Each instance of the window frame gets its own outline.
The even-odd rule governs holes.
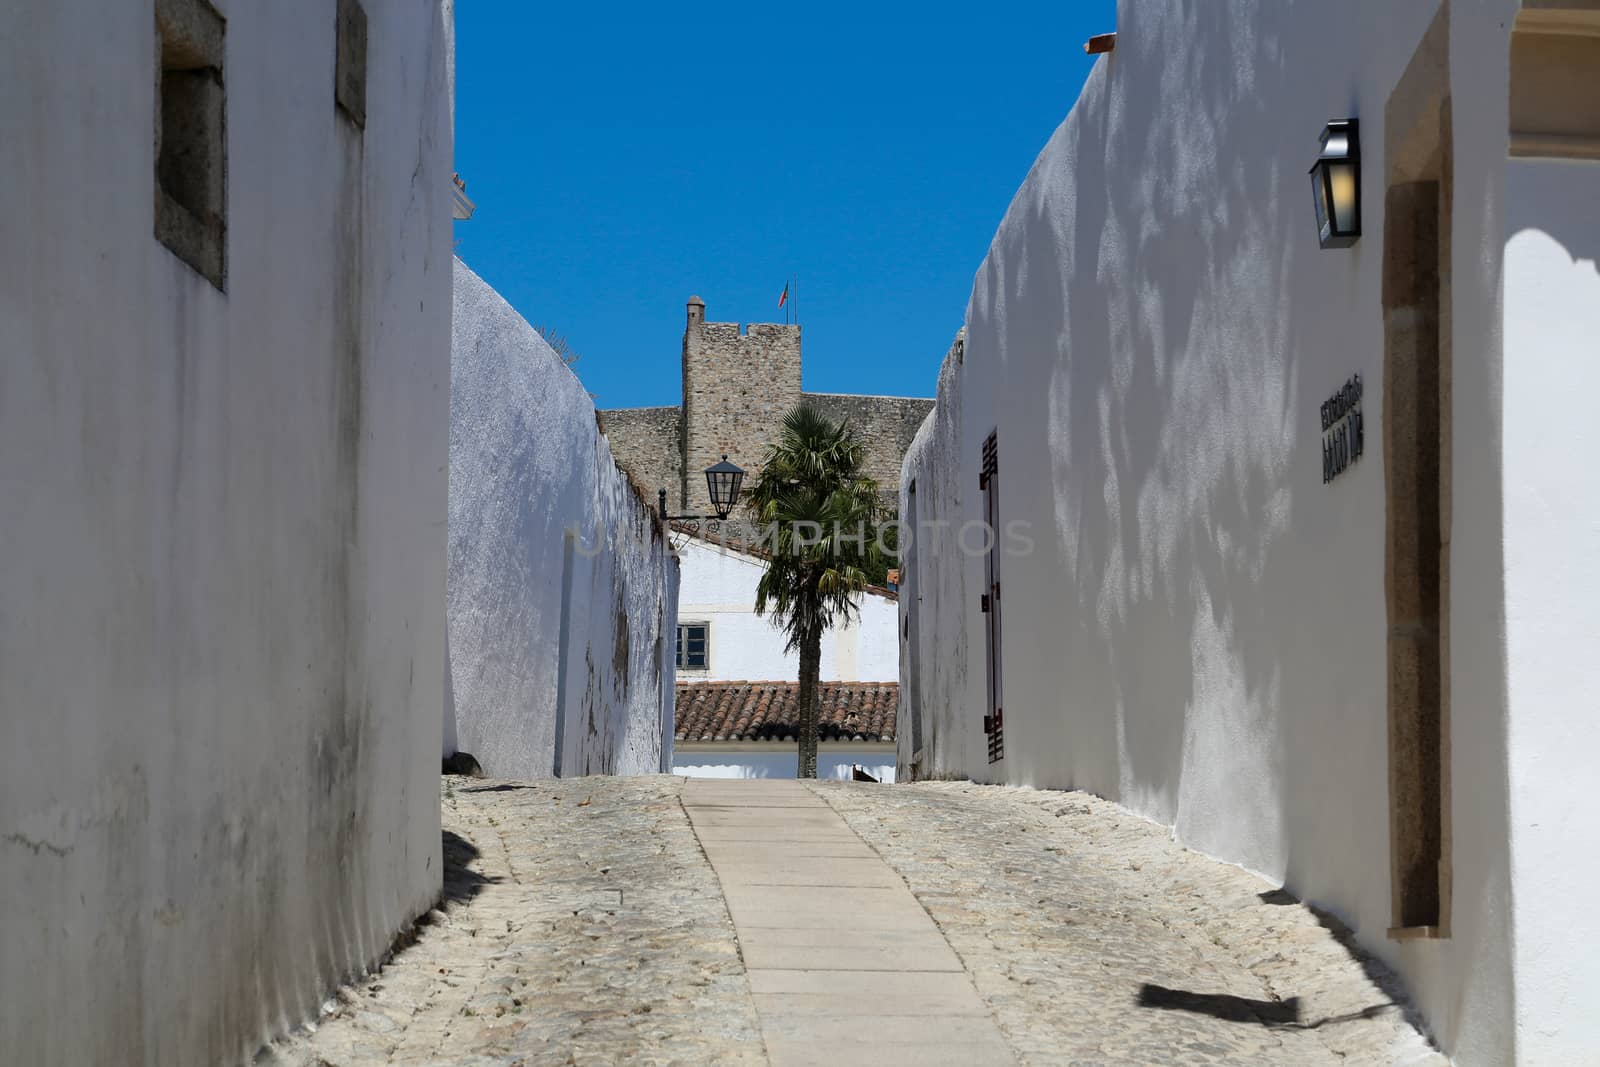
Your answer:
[[[710,671],[710,632],[711,628],[709,620],[686,620],[677,623],[677,633],[675,649],[675,664],[678,671],[697,673],[706,673]],[[702,662],[700,666],[692,666],[687,663],[688,654],[687,643],[690,639],[688,631],[692,629],[702,630],[700,658]]]

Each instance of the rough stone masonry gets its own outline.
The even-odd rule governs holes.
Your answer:
[[[867,471],[890,496],[895,491],[904,454],[933,403],[931,399],[803,392],[802,387],[801,326],[797,324],[750,324],[706,322],[704,302],[697,296],[689,298],[682,348],[683,396],[679,406],[612,409],[598,413],[617,460],[648,489],[668,488],[669,506],[703,512],[711,506],[701,472],[725,455],[747,471],[747,484],[759,473],[762,456],[775,439],[784,414],[801,399],[808,400],[832,418],[848,421],[867,448]]]

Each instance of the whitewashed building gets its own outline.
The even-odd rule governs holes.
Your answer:
[[[674,633],[679,564],[657,512],[617,466],[583,385],[532,326],[480,277],[458,261],[455,268],[450,437],[449,562],[449,668],[445,715],[444,755],[467,751],[490,776],[521,778],[599,774],[659,773],[671,769]]]
[[[375,964],[440,893],[439,728],[443,670],[452,189],[450,102],[451,4],[434,1],[289,3],[221,0],[11,0],[0,37],[0,134],[6,181],[0,205],[0,632],[0,1059],[17,1064],[207,1064],[248,1062],[266,1039],[310,1019],[335,985]]]
[[[756,587],[765,568],[763,556],[706,535],[689,533],[682,526],[674,528],[682,570],[678,617],[677,667],[680,681],[793,680],[799,676],[798,652],[785,651],[787,637],[773,622],[755,611]],[[897,597],[893,591],[873,585],[855,599],[857,609],[850,620],[822,635],[820,674],[824,680],[887,682],[898,681]]]
[[[766,565],[762,556],[711,535],[674,527],[682,569],[676,628],[677,719],[672,767],[676,773],[714,777],[794,777],[797,765],[795,688],[799,670],[798,652],[785,651],[786,636],[769,618],[755,613],[756,587]],[[851,620],[823,634],[820,676],[824,683],[873,683],[837,689],[821,706],[819,777],[849,777],[854,765],[882,780],[892,780],[894,771],[893,711],[886,720],[875,710],[898,683],[897,596],[889,589],[873,586],[859,595]],[[698,701],[702,711],[690,721],[686,716],[688,706]]]
[[[1400,973],[1441,1047],[1463,1064],[1600,1063],[1600,918],[1582,890],[1600,877],[1600,833],[1588,784],[1600,750],[1594,723],[1600,670],[1600,428],[1591,403],[1600,386],[1600,4],[1591,0],[1319,3],[1235,0],[1218,4],[1120,3],[1116,39],[1016,194],[975,281],[964,332],[941,370],[937,403],[905,462],[900,515],[920,531],[902,571],[901,775],[967,774],[978,780],[1091,790],[1171,827],[1187,845],[1262,873],[1349,923],[1361,945]],[[1359,239],[1322,249],[1308,174],[1327,123],[1352,119],[1359,152]],[[999,525],[997,551],[961,529],[984,520]]]

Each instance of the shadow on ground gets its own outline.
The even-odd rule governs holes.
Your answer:
[[[1399,1010],[1408,1025],[1425,1035],[1431,1035],[1425,1018],[1405,994],[1404,984],[1396,973],[1360,945],[1353,930],[1331,912],[1296,897],[1281,889],[1259,894],[1265,904],[1296,904],[1305,908],[1355,963],[1362,968],[1366,976],[1388,999],[1355,1013],[1321,1020],[1307,1026],[1311,1027],[1351,1019],[1376,1016],[1390,1009]]]
[[[1187,1011],[1204,1014],[1228,1021],[1261,1023],[1269,1026],[1298,1024],[1300,1015],[1299,998],[1293,997],[1280,1001],[1253,999],[1226,994],[1204,993],[1175,989],[1146,982],[1140,990],[1137,1002],[1140,1007]]]
[[[1260,892],[1257,897],[1266,906],[1303,906],[1363,971],[1367,977],[1388,998],[1360,1010],[1306,1022],[1301,1021],[1299,997],[1291,997],[1276,1001],[1175,989],[1152,983],[1143,984],[1136,1001],[1140,1007],[1195,1012],[1230,1021],[1259,1024],[1271,1028],[1315,1029],[1327,1025],[1375,1017],[1391,1010],[1399,1010],[1411,1026],[1426,1034],[1425,1022],[1418,1011],[1405,999],[1399,978],[1386,966],[1359,946],[1351,929],[1331,913],[1301,900],[1282,888]]]
[[[483,875],[471,867],[481,855],[480,850],[469,841],[452,831],[444,830],[442,836],[443,868],[443,905],[468,903],[488,885],[497,883],[500,879]]]

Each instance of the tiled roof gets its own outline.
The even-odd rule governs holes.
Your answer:
[[[728,681],[722,682],[681,682],[676,685],[675,738],[681,742],[793,741],[798,737],[798,682]],[[894,741],[898,684],[893,682],[852,682],[822,681],[818,688],[819,711],[818,732],[820,740]]]

